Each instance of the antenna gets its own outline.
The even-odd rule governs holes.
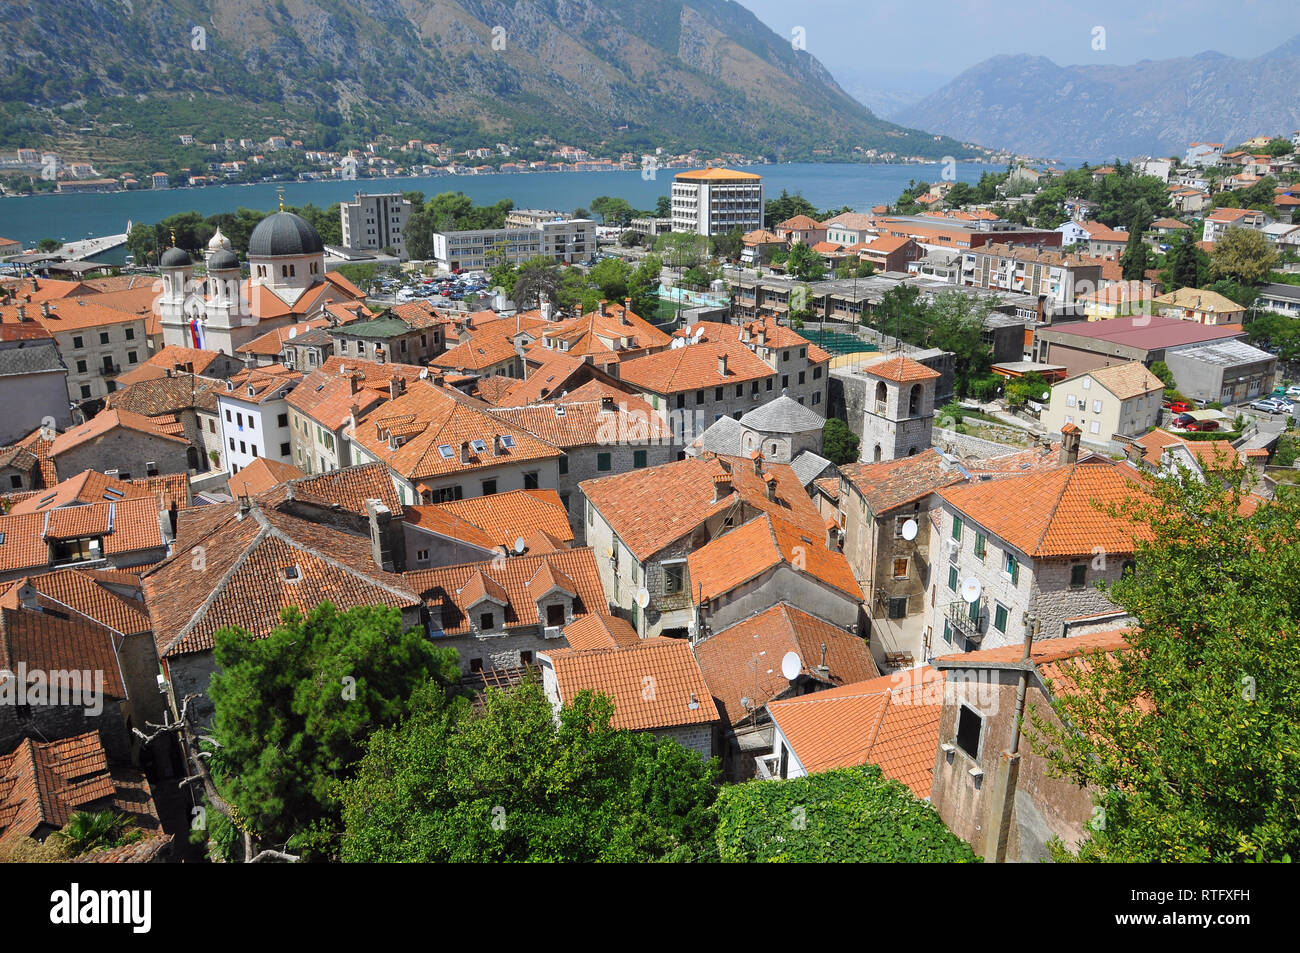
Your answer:
[[[964,580],[961,585],[960,590],[961,598],[968,603],[973,604],[979,600],[982,592],[982,587],[978,579],[972,576]]]
[[[909,519],[904,522],[902,529],[902,534],[904,539],[910,541],[915,540],[918,534],[918,522],[913,519]]]
[[[783,676],[790,681],[794,681],[798,676],[802,670],[802,663],[799,655],[794,650],[786,653],[781,662],[781,668]]]

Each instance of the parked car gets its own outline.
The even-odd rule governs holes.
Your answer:
[[[1175,427],[1186,428],[1191,424],[1195,422],[1194,418],[1188,413],[1181,413],[1174,416],[1172,423]]]
[[[1291,397],[1300,397],[1300,385],[1292,385],[1286,389],[1286,396]]]
[[[1169,409],[1175,414],[1185,413],[1192,410],[1192,406],[1188,403],[1184,401],[1176,401],[1169,404]]]
[[[1190,432],[1205,432],[1216,431],[1220,428],[1216,421],[1193,421],[1186,424],[1185,429]]]
[[[1260,411],[1271,414],[1292,414],[1294,407],[1290,402],[1277,398],[1269,397],[1254,401],[1249,405],[1250,409]]]

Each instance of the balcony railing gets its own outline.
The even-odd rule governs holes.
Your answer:
[[[120,365],[113,363],[105,363],[99,370],[100,375],[105,377],[118,375],[121,371]]]
[[[756,778],[762,780],[772,780],[779,779],[779,755],[770,753],[755,758],[756,770]]]
[[[979,618],[972,619],[970,613],[970,605],[962,601],[949,605],[947,612],[947,618],[953,628],[960,632],[966,638],[977,642],[983,639],[983,627]]]

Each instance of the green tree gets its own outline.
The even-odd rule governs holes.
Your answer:
[[[659,303],[658,291],[663,264],[659,256],[651,254],[645,257],[632,274],[628,282],[628,295],[632,300],[632,309],[635,314],[647,320],[654,319]]]
[[[631,265],[619,258],[606,258],[590,269],[588,279],[596,285],[607,300],[620,300],[626,296],[632,272]]]
[[[718,259],[734,261],[740,257],[744,249],[743,232],[737,227],[711,238],[712,254]]]
[[[537,684],[526,684],[505,692],[490,689],[480,712],[462,704],[447,705],[437,692],[423,693],[402,725],[377,731],[369,740],[355,777],[340,784],[344,828],[340,854],[345,861],[370,862],[602,861],[691,860],[710,853],[714,820],[709,810],[717,791],[717,765],[669,739],[611,728],[612,702],[584,691],[560,711],[558,727],[547,696]]]
[[[984,321],[996,304],[996,299],[978,300],[956,290],[937,294],[925,314],[926,327],[919,343],[953,352],[954,356],[954,381],[958,394],[965,395],[969,392],[972,381],[986,374],[991,364],[992,355],[988,345],[983,342]]]
[[[549,258],[539,256],[520,263],[512,290],[512,299],[519,308],[525,310],[540,307],[540,299],[543,294],[552,302],[557,302],[561,278],[557,264]]]
[[[797,779],[756,781],[724,787],[716,802],[718,855],[723,862],[951,863],[979,861],[969,846],[946,828],[936,810],[929,804],[917,799],[904,784],[884,778],[878,766],[870,764],[822,772]]]
[[[1300,802],[1300,590],[1293,582],[1300,565],[1300,500],[1283,494],[1247,515],[1241,507],[1251,479],[1235,459],[1222,458],[1221,480],[1170,479],[1145,481],[1149,502],[1134,502],[1123,511],[1143,526],[1135,557],[1137,569],[1107,587],[1110,598],[1136,618],[1129,649],[1115,657],[1097,656],[1070,668],[1073,691],[1057,694],[1053,703],[1059,722],[1031,709],[1028,737],[1035,751],[1046,756],[1055,773],[1092,790],[1105,822],[1093,825],[1077,856],[1082,860],[1138,863],[1272,861],[1300,857],[1300,829],[1295,822],[1295,805]]]
[[[845,422],[837,418],[832,417],[827,419],[824,426],[823,451],[827,459],[837,466],[857,462],[860,445],[860,438],[854,434]]]
[[[786,263],[786,269],[788,274],[797,281],[805,282],[819,280],[824,277],[826,270],[825,262],[820,255],[804,242],[795,242],[790,248],[789,256]]]
[[[781,194],[776,198],[770,198],[766,201],[764,211],[764,227],[771,229],[782,222],[799,215],[806,215],[813,218],[817,218],[817,208],[800,194],[790,195],[786,189],[782,189]]]
[[[1196,239],[1192,229],[1182,233],[1177,245],[1172,254],[1172,264],[1166,284],[1171,292],[1184,287],[1201,287],[1204,282],[1208,280],[1209,264],[1208,256],[1196,245]]]
[[[610,224],[626,225],[634,216],[634,211],[630,205],[625,199],[607,196],[600,196],[591,201],[591,210],[600,215],[603,223]]]
[[[1042,402],[1044,393],[1050,392],[1050,385],[1044,377],[1035,373],[1028,373],[1019,378],[1009,379],[1005,386],[1005,395],[1008,402],[1012,404],[1023,404],[1030,400]]]
[[[403,632],[400,611],[386,606],[360,606],[341,612],[326,601],[306,615],[293,608],[284,610],[281,623],[261,640],[236,627],[217,631],[213,654],[218,666],[208,691],[215,709],[213,733],[218,743],[213,770],[225,798],[233,804],[258,841],[302,851],[305,856],[322,857],[332,853],[332,833],[338,822],[339,805],[333,786],[359,759],[365,738],[377,728],[394,723],[405,713],[408,696],[430,679],[447,686],[459,677],[456,650],[435,647],[418,628]]]
[[[662,195],[657,198],[654,213],[654,217],[663,219],[672,217],[672,207],[670,195]]]
[[[1234,227],[1228,229],[1215,243],[1211,259],[1211,272],[1216,277],[1229,277],[1248,284],[1256,284],[1263,280],[1276,262],[1278,256],[1263,234],[1255,230]]]
[[[1124,281],[1142,281],[1151,260],[1150,249],[1143,240],[1145,232],[1151,221],[1149,213],[1146,209],[1145,203],[1139,202],[1139,209],[1130,225],[1128,242],[1120,260]]]
[[[37,250],[44,252],[52,252],[62,247],[63,243],[56,239],[50,238],[43,238],[37,242]]]
[[[66,849],[68,856],[78,856],[95,850],[115,847],[131,839],[129,832],[135,822],[131,817],[110,808],[93,812],[77,811],[72,814],[63,828],[52,835]]]

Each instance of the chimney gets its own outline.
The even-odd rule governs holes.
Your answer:
[[[470,446],[468,441],[462,441],[460,451],[460,459],[462,464],[468,464],[470,461]]]
[[[723,353],[718,355],[717,361],[718,373],[720,377],[726,377],[727,373],[727,355]]]
[[[1143,459],[1143,450],[1140,444],[1134,441],[1129,443],[1125,446],[1125,452],[1127,460],[1131,463],[1136,466],[1140,465]]]
[[[759,347],[764,347],[766,335],[765,330],[760,328],[761,329],[757,332],[756,341],[756,345]]]
[[[720,501],[732,493],[731,473],[721,473],[715,475],[713,478],[714,489],[715,493],[714,498],[715,503]]]
[[[50,313],[50,306],[48,301],[43,301],[40,305],[41,312],[42,316],[48,318]]]
[[[171,534],[172,539],[175,539],[178,516],[178,506],[174,499],[170,505],[168,512]]]
[[[16,312],[17,316],[20,323],[27,321],[26,310],[24,305],[17,305]]]
[[[395,400],[404,394],[405,390],[405,380],[398,375],[394,375],[389,382],[389,389],[390,399]]]
[[[245,516],[249,513],[251,506],[249,497],[246,493],[239,496],[239,515],[241,518]]]
[[[625,297],[623,301],[624,309],[625,313],[631,313],[632,309],[631,308],[632,299],[629,297]],[[631,322],[625,318],[625,323],[631,324]]]
[[[747,344],[751,339],[751,327],[747,322],[742,329],[741,341]]]
[[[830,672],[826,662],[827,649],[825,643],[821,643],[821,652],[819,665],[815,668],[815,672],[824,680],[828,680]]]
[[[602,317],[608,315],[607,306],[608,303],[606,299],[600,299],[599,304],[599,313]]]
[[[751,453],[751,456],[755,475],[762,475],[763,469],[763,458],[761,452],[756,450]]]
[[[554,320],[554,307],[551,301],[545,299],[541,302],[540,309],[542,320],[549,322]]]
[[[827,528],[827,548],[832,552],[838,551],[839,545],[839,533],[838,528],[832,521]]]
[[[1070,465],[1076,463],[1078,459],[1081,435],[1080,429],[1075,424],[1066,424],[1062,429],[1062,439],[1059,460],[1062,465]]]
[[[349,392],[352,396],[359,392],[361,382],[359,376],[355,375],[351,375],[349,378]]]
[[[365,504],[370,528],[372,556],[377,567],[384,571],[391,572],[395,571],[394,560],[394,552],[391,543],[392,514],[388,507],[379,499],[366,499]]]
[[[766,488],[766,496],[769,501],[776,501],[777,479],[774,474],[768,473],[765,478]]]
[[[26,609],[40,611],[37,590],[29,583],[25,583],[19,590],[18,594],[21,605],[21,607]]]

